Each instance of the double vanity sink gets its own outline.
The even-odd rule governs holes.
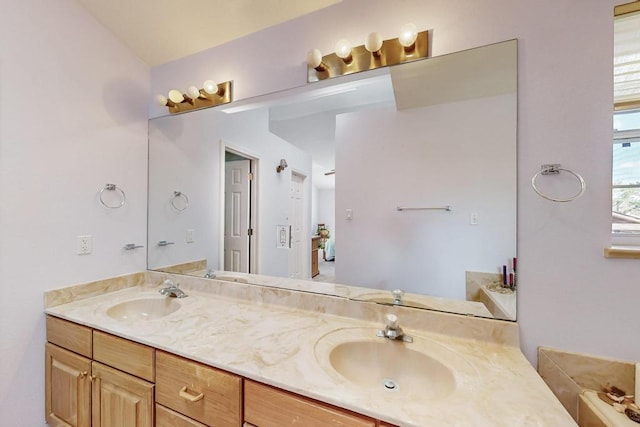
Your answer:
[[[567,426],[576,425],[518,349],[517,324],[401,307],[394,307],[308,293],[151,272],[146,272],[144,283],[89,298],[75,300],[60,298],[61,305],[51,305],[45,310],[48,314],[174,354],[262,383],[401,426]],[[393,311],[411,342],[379,336],[385,325],[385,315]],[[181,284],[186,298],[171,298],[158,293],[167,277]]]
[[[446,365],[455,359],[456,369],[470,367],[459,355],[432,341],[421,337],[412,337],[412,344],[407,344],[399,340],[384,339],[376,336],[376,330],[371,328],[342,328],[330,332],[318,339],[313,347],[316,359],[329,375],[347,381],[364,392],[400,398],[413,395],[429,400],[446,398],[455,391],[456,383],[453,368]],[[182,307],[180,299],[160,296],[127,300],[110,306],[106,311],[106,315],[114,320],[127,321],[157,320],[174,313]]]

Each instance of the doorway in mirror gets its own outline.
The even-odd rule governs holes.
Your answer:
[[[224,270],[228,271],[248,273],[252,271],[250,266],[255,264],[252,255],[254,228],[252,220],[252,214],[256,209],[252,195],[254,183],[254,160],[236,152],[225,150],[224,163],[224,247],[222,252],[224,257]]]

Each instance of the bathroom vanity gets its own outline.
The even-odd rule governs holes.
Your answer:
[[[285,425],[336,426],[572,426],[576,424],[519,351],[517,323],[387,305],[298,291],[153,272],[143,273],[51,291],[44,296],[47,316],[46,372],[47,420],[51,425],[194,426],[281,426]],[[385,326],[385,314],[395,314],[412,343],[376,336]],[[163,296],[158,291],[166,279],[174,280],[188,296],[180,299]]]

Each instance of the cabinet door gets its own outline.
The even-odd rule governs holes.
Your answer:
[[[154,423],[153,415],[154,395],[154,385],[148,382],[117,370],[108,367],[93,361],[92,368],[93,373],[92,390],[92,427],[152,427]]]
[[[45,357],[46,363],[45,370],[46,420],[49,425],[56,426],[91,427],[90,415],[91,407],[91,388],[89,378],[91,367],[91,360],[51,344],[47,342],[45,350]]]

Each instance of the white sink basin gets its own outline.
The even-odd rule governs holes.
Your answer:
[[[319,339],[314,349],[317,361],[332,376],[343,379],[367,393],[387,393],[390,398],[394,395],[400,398],[414,397],[433,400],[447,397],[455,391],[457,383],[454,371],[458,366],[464,371],[469,372],[469,365],[456,353],[434,342],[414,337],[414,343],[407,343],[376,337],[374,329],[360,328],[347,328],[332,332]],[[454,369],[451,364],[452,360],[457,363]]]
[[[151,320],[161,318],[178,310],[181,306],[180,302],[173,298],[165,297],[158,297],[156,298],[148,298],[132,300],[119,303],[106,310],[108,316],[117,320],[130,320],[134,319],[145,320]]]

